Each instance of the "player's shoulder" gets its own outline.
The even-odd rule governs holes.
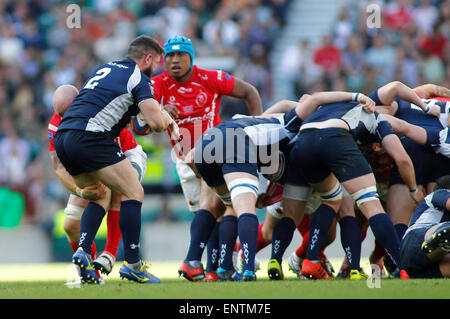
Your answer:
[[[193,68],[194,68],[193,72],[196,77],[203,81],[222,81],[226,79],[231,80],[232,76],[226,72],[220,69],[209,69],[201,68],[197,66],[194,65]]]
[[[54,112],[54,113],[49,122],[48,129],[49,130],[56,132],[57,129],[60,123],[62,118],[58,113]]]

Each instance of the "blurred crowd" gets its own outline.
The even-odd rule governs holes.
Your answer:
[[[266,100],[270,98],[269,70],[267,60],[273,41],[284,22],[290,0],[80,0],[66,1],[56,0],[1,0],[0,5],[0,151],[2,155],[0,162],[0,186],[21,193],[25,200],[24,223],[42,222],[51,217],[57,207],[64,204],[67,194],[54,175],[48,155],[48,143],[47,124],[53,113],[52,94],[56,87],[63,84],[73,84],[80,89],[89,73],[100,64],[124,57],[130,41],[139,34],[147,34],[157,38],[162,45],[167,38],[176,34],[182,34],[193,39],[197,57],[208,56],[234,58],[237,64],[246,64],[246,79],[255,85]],[[168,140],[162,134],[155,141],[169,148]],[[157,73],[163,71],[164,66],[161,60]]]
[[[53,112],[52,93],[57,86],[69,83],[81,88],[89,73],[100,64],[123,57],[130,41],[139,34],[148,34],[158,39],[162,45],[169,36],[181,33],[193,40],[197,57],[221,57],[235,61],[233,70],[226,70],[254,85],[259,91],[265,106],[272,100],[272,77],[268,59],[279,32],[286,25],[289,6],[294,0],[76,0],[71,1],[53,0],[2,0],[0,4],[0,155],[0,185],[23,194],[25,201],[24,222],[41,222],[52,216],[54,209],[52,205],[63,205],[67,194],[54,175],[48,155],[47,124]],[[329,90],[346,90],[367,93],[391,80],[400,80],[412,87],[429,82],[450,87],[450,0],[377,0],[369,1],[349,0],[341,9],[333,26],[316,44],[304,39],[286,50],[278,66],[290,82],[297,97],[307,92]],[[366,12],[368,4],[379,4],[381,11],[380,27],[369,28],[367,24],[372,12]],[[164,135],[151,137],[158,144],[171,149]],[[69,4],[76,4],[81,10],[78,22],[76,8]],[[156,73],[162,72],[164,67],[162,60]]]
[[[286,50],[281,66],[299,98],[303,93],[312,91],[335,90],[361,91],[366,94],[392,80],[400,80],[412,88],[427,82],[450,87],[450,48],[448,44],[450,37],[450,0],[372,0],[370,1],[348,1],[341,9],[331,29],[316,43],[307,40],[303,40]],[[375,6],[367,7],[374,4],[381,8],[379,20]]]

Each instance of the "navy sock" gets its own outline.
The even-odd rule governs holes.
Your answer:
[[[336,215],[336,213],[329,205],[321,204],[318,208],[313,214],[311,218],[310,227],[310,233],[309,238],[308,249],[306,254],[306,258],[311,261],[315,261],[319,260],[319,254],[322,244],[325,239],[327,234]]]
[[[208,273],[214,271],[218,268],[218,262],[219,240],[219,231],[220,223],[218,222],[217,221],[210,236],[207,243],[207,262],[206,273]]]
[[[387,214],[383,213],[379,213],[369,218],[369,223],[373,233],[375,237],[379,242],[385,249],[387,253],[391,256],[392,260],[399,266],[400,258],[400,242],[397,234],[391,220]]]
[[[216,218],[207,210],[201,209],[196,212],[191,224],[190,231],[190,243],[188,251],[186,258],[187,261],[201,260],[202,255],[214,226],[216,223]]]
[[[226,270],[230,270],[233,269],[233,252],[237,237],[237,227],[238,221],[237,217],[228,215],[223,218],[220,224],[219,237],[220,259],[220,267]]]
[[[89,202],[82,215],[80,223],[80,232],[79,247],[82,247],[83,250],[90,255],[92,243],[100,226],[104,216],[106,212],[103,207],[93,202]]]
[[[341,235],[341,243],[344,250],[347,256],[350,267],[350,269],[360,269],[361,245],[362,236],[361,229],[355,217],[351,216],[345,216],[339,220]]]
[[[284,253],[287,248],[291,243],[296,226],[294,222],[291,218],[287,217],[283,217],[275,226],[273,230],[272,241],[272,246],[271,259],[275,259],[281,264]]]
[[[141,218],[141,214],[142,202],[135,200],[127,200],[121,202],[120,211],[119,224],[122,235],[123,244],[124,250],[124,260],[131,264],[138,263],[140,260],[139,250],[140,246]]]
[[[401,243],[401,241],[408,227],[407,225],[400,223],[393,226],[395,227],[396,232]]]
[[[255,259],[257,243],[258,231],[259,224],[257,216],[254,214],[249,213],[245,213],[240,215],[238,219],[238,234],[241,245],[241,248],[243,252],[243,271],[248,270],[253,272],[255,269]]]

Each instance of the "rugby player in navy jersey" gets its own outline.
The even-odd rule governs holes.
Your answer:
[[[139,36],[130,43],[127,56],[125,59],[104,64],[94,71],[84,85],[79,94],[64,115],[54,138],[55,149],[58,157],[77,185],[80,189],[90,185],[104,185],[122,196],[119,221],[124,247],[124,262],[119,271],[121,277],[141,283],[160,283],[159,279],[147,271],[148,266],[141,261],[139,250],[141,221],[141,210],[144,193],[133,167],[114,140],[135,115],[141,113],[153,132],[163,132],[170,128],[175,140],[179,138],[178,127],[168,113],[161,109],[159,103],[154,99],[149,77],[155,69],[163,52],[162,47],[153,38],[146,36]],[[80,267],[82,280],[88,283],[98,283],[98,278],[95,274],[90,254],[91,244],[105,214],[105,210],[109,202],[110,192],[103,199],[89,202],[81,218],[79,247],[73,256],[73,262]]]
[[[357,146],[356,140],[365,134],[378,135],[384,148],[388,149],[404,158],[405,170],[404,178],[411,188],[416,188],[413,166],[411,161],[404,151],[398,138],[393,132],[388,122],[378,113],[366,113],[358,102],[359,93],[353,93],[353,102],[346,102],[336,103],[332,106],[324,106],[309,117],[303,122],[300,132],[292,142],[293,146],[290,153],[289,160],[290,174],[286,179],[285,190],[289,189],[289,185],[297,186],[306,180],[320,195],[322,199],[322,204],[312,216],[310,230],[310,238],[307,254],[302,266],[302,275],[317,279],[329,279],[330,277],[319,263],[318,254],[325,235],[334,219],[341,203],[343,193],[341,184],[355,200],[359,208],[368,220],[375,237],[380,241],[392,257],[398,266],[400,242],[390,219],[385,213],[379,201],[375,185],[375,180],[371,168]],[[411,194],[417,202],[422,198],[419,193]],[[360,229],[358,224],[348,228],[353,229]],[[346,231],[350,236],[353,231]],[[348,242],[354,241],[349,237]],[[285,211],[288,205],[284,205]]]
[[[277,181],[283,177],[285,169],[284,162],[288,152],[287,146],[292,137],[296,134],[303,120],[313,113],[319,106],[329,101],[350,101],[353,94],[345,92],[321,92],[307,99],[285,114],[266,114],[260,117],[250,117],[228,120],[214,128],[206,131],[196,145],[191,159],[197,173],[203,177],[206,183],[216,191],[226,205],[232,206],[238,218],[238,233],[244,257],[243,270],[243,280],[254,280],[254,261],[258,231],[258,223],[255,207],[259,185],[258,178],[258,172],[270,180]]]
[[[436,93],[446,92],[445,88],[430,84],[417,88],[413,90],[400,82],[394,81],[371,93],[369,95],[376,103],[378,112],[393,116],[410,124],[423,128],[423,132],[430,130],[435,133],[448,126],[448,108],[445,101],[441,101],[434,97]],[[395,132],[400,135],[401,142],[414,164],[414,168],[419,192],[429,193],[433,190],[435,182],[439,177],[450,174],[450,159],[435,153],[428,145],[423,145],[408,137],[407,127],[401,124],[402,122],[386,116],[387,120],[391,123]],[[395,164],[391,174],[386,205],[386,210],[392,220],[400,241],[405,232],[411,216],[417,204],[411,197],[409,193],[417,190],[408,188],[398,172],[398,168]],[[390,259],[387,255],[383,262],[390,273],[394,270]],[[421,99],[417,94],[416,90],[429,97],[433,96],[433,98]]]
[[[441,177],[437,180],[434,192],[430,193],[415,209],[408,228],[402,240],[400,256],[402,265],[404,266],[411,278],[450,278],[450,175]]]

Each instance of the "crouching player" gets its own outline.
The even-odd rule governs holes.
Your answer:
[[[401,262],[411,278],[450,278],[450,175],[438,178],[434,192],[426,196],[424,200],[418,205],[414,212],[407,230],[402,240],[400,254]]]
[[[53,104],[55,111],[48,127],[48,131],[50,140],[49,153],[56,174],[61,183],[71,192],[65,210],[66,218],[64,224],[64,229],[70,245],[75,253],[78,247],[80,224],[81,216],[89,201],[103,198],[106,194],[104,186],[98,187],[86,187],[82,189],[78,188],[73,179],[59,160],[56,154],[53,138],[57,130],[62,117],[75,98],[79,93],[77,88],[71,85],[62,85],[55,90],[53,97]],[[111,202],[107,217],[107,237],[104,251],[95,259],[97,250],[93,241],[91,255],[94,260],[93,267],[97,270],[96,274],[99,276],[98,271],[108,275],[112,270],[115,260],[121,236],[119,225],[119,215],[121,198],[114,192],[111,193]],[[135,139],[129,129],[125,128],[115,140],[131,163],[136,170],[140,181],[145,174],[147,157],[141,146],[137,144]]]

